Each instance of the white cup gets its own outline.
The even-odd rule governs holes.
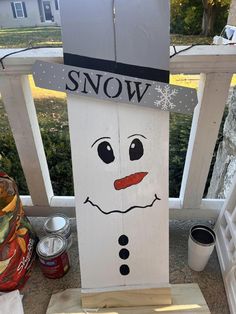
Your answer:
[[[191,228],[189,237],[188,242],[188,264],[191,269],[195,271],[202,271],[205,267],[214,249],[216,238],[214,231],[210,228],[204,225],[196,225]]]

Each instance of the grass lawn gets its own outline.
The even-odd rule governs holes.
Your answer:
[[[171,45],[189,45],[193,44],[202,45],[208,45],[212,44],[213,38],[199,35],[185,35],[175,34],[171,34]]]
[[[30,45],[36,46],[45,45],[49,45],[57,47],[62,46],[61,35],[61,31],[60,27],[33,27],[31,28],[24,28],[4,29],[0,29],[0,48],[24,48]],[[179,35],[171,34],[171,44],[176,45],[180,45],[201,44],[199,45],[208,44],[212,44],[212,38],[203,36],[191,36]]]
[[[24,28],[4,29],[0,29],[0,48],[24,48],[30,45],[34,46],[49,45],[55,47],[62,46],[61,37],[61,31],[60,27],[34,27],[30,28]]]

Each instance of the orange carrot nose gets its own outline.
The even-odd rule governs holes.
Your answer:
[[[120,179],[115,180],[114,182],[114,186],[116,190],[119,190],[124,189],[133,185],[135,185],[141,182],[143,179],[148,173],[149,172],[137,172],[139,173],[135,173]]]

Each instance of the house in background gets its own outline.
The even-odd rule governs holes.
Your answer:
[[[60,26],[61,22],[60,21],[59,0],[30,0],[18,1],[4,0],[0,0],[0,28],[12,28],[23,27],[46,26]]]

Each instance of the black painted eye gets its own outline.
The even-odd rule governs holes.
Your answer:
[[[115,157],[114,156],[113,150],[111,146],[107,141],[104,141],[99,144],[97,149],[98,153],[99,156],[104,163],[108,164],[114,161]]]
[[[144,151],[142,142],[138,139],[136,139],[138,138],[134,139],[130,145],[129,149],[129,153],[130,159],[131,161],[140,159],[143,155]]]

